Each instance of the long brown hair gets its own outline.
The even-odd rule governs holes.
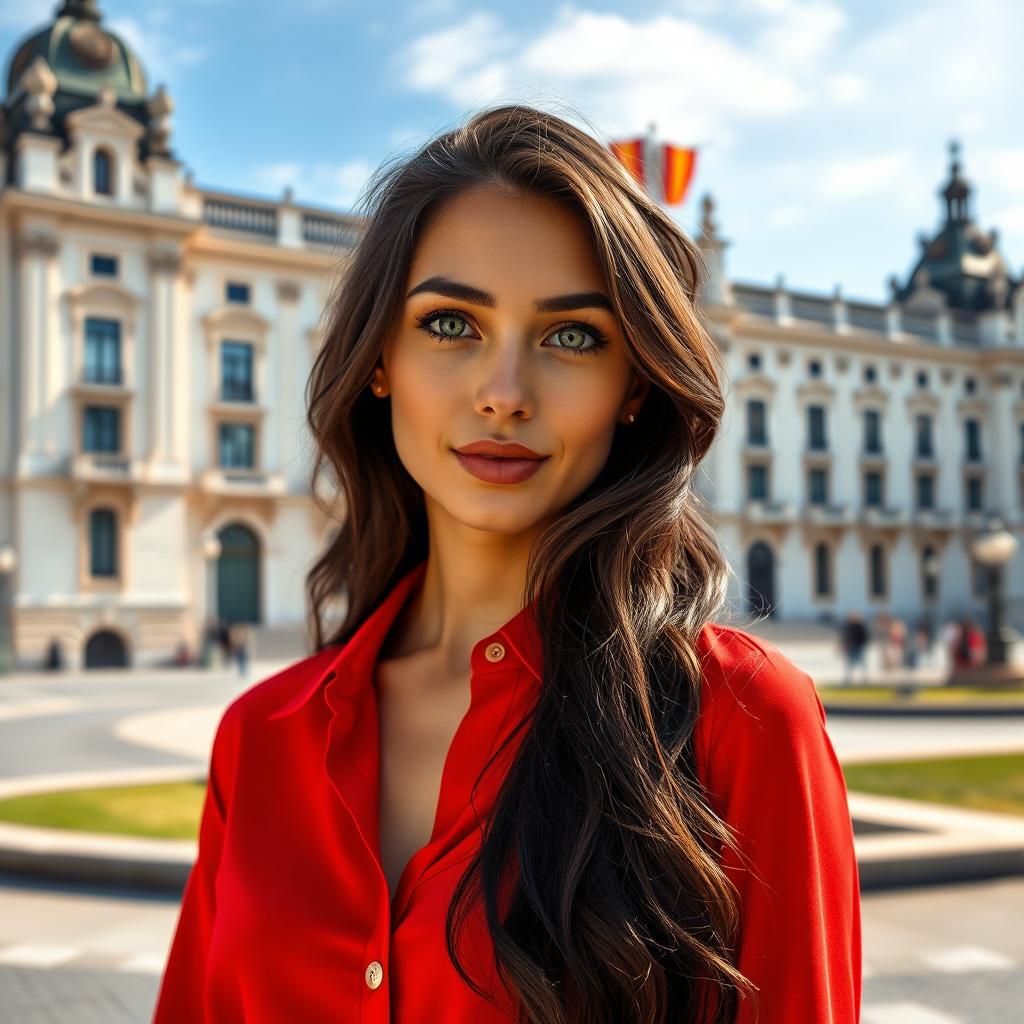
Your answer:
[[[704,265],[699,249],[633,181],[604,144],[558,116],[515,103],[481,111],[407,156],[381,165],[364,197],[365,231],[339,277],[307,389],[308,422],[317,448],[311,484],[315,494],[324,470],[334,477],[321,507],[341,520],[337,534],[306,576],[315,647],[345,641],[402,575],[428,555],[424,496],[396,454],[387,405],[368,389],[389,328],[400,309],[413,248],[431,210],[470,186],[485,185],[555,198],[577,213],[588,229],[635,368],[653,383],[635,424],[618,429],[604,470],[540,535],[529,557],[526,593],[544,610],[538,619],[544,651],[541,691],[482,838],[480,850],[458,883],[445,921],[448,953],[463,979],[485,998],[488,994],[459,963],[454,936],[481,895],[501,980],[520,998],[525,1020],[537,1024],[649,1024],[735,1021],[739,998],[754,988],[735,965],[739,918],[737,893],[717,860],[725,843],[736,848],[728,826],[709,808],[697,778],[692,737],[700,708],[699,632],[725,600],[729,568],[707,523],[693,477],[716,435],[725,407],[722,358],[696,306]],[[322,613],[340,589],[348,598],[344,619],[328,638]],[[515,883],[508,902],[500,885],[513,862]]]

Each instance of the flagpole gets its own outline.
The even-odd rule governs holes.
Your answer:
[[[661,206],[664,194],[663,169],[663,162],[660,158],[660,150],[655,137],[656,126],[654,121],[648,123],[648,130],[644,142],[644,160],[649,196]]]

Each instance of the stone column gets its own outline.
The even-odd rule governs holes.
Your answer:
[[[174,408],[181,396],[180,392],[183,382],[178,372],[174,349],[178,323],[176,300],[176,285],[182,265],[181,253],[174,247],[158,247],[150,251],[150,306],[148,348],[148,401],[140,404],[148,407],[148,445],[147,458],[153,468],[162,463],[177,463],[179,453],[175,451]]]
[[[289,472],[289,463],[296,455],[295,434],[300,428],[296,412],[297,404],[293,393],[294,367],[301,346],[305,344],[304,338],[300,340],[298,325],[298,301],[301,290],[299,282],[288,279],[278,279],[277,284],[278,309],[276,329],[273,339],[273,353],[267,363],[275,367],[275,383],[273,401],[276,412],[278,439],[278,469],[288,477],[295,472]]]
[[[48,406],[52,375],[56,358],[51,308],[50,278],[53,271],[53,261],[59,249],[59,241],[56,235],[48,231],[34,230],[21,235],[18,247],[18,287],[20,294],[20,312],[15,343],[19,351],[21,381],[20,385],[17,448],[19,452],[18,475],[31,475],[43,460],[44,455],[57,456],[52,438],[48,438],[47,417],[54,414]]]
[[[983,451],[988,469],[986,483],[986,509],[996,508],[1009,524],[1018,522],[1020,517],[1019,478],[1019,439],[1014,408],[1016,398],[1013,375],[1005,370],[996,370],[990,380],[991,393],[990,416],[986,425],[990,431],[987,451]]]

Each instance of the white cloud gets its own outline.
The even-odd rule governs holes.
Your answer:
[[[370,163],[365,160],[354,160],[339,164],[318,162],[307,164],[296,162],[278,162],[262,165],[254,170],[249,188],[264,194],[279,195],[287,187],[293,188],[295,202],[334,207],[344,210],[352,208],[371,171]]]
[[[147,11],[142,19],[134,17],[121,17],[108,21],[110,29],[119,36],[136,52],[143,64],[151,90],[159,83],[166,83],[171,92],[180,70],[191,67],[204,61],[209,52],[202,46],[183,41],[180,22],[168,18],[166,9],[154,7]]]
[[[820,171],[819,195],[827,201],[857,199],[875,195],[887,194],[905,182],[912,180],[912,161],[908,151],[899,151],[886,154],[830,159],[825,162]]]

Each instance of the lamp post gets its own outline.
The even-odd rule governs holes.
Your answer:
[[[1004,529],[1001,519],[993,518],[989,523],[986,531],[978,536],[971,545],[971,552],[975,559],[987,567],[989,610],[988,630],[986,636],[987,650],[986,669],[997,671],[999,675],[1009,674],[1011,650],[1018,638],[1016,630],[1005,622],[1005,605],[1002,591],[1003,581],[1003,566],[1011,559],[1018,543],[1015,537]]]
[[[12,633],[11,624],[11,595],[12,587],[9,581],[17,565],[17,556],[12,544],[3,544],[0,548],[0,675],[9,674],[13,669]]]
[[[933,644],[937,626],[935,608],[938,598],[938,590],[937,586],[940,570],[940,559],[933,549],[928,548],[922,562],[922,567],[925,578],[926,625],[929,645]]]
[[[206,623],[203,628],[203,634],[202,649],[204,653],[203,661],[205,666],[209,667],[212,648],[210,632],[208,627],[211,622],[216,620],[216,602],[217,598],[216,583],[216,564],[221,554],[222,546],[218,537],[211,531],[207,531],[203,537],[203,553],[206,565],[207,592],[206,597]]]

